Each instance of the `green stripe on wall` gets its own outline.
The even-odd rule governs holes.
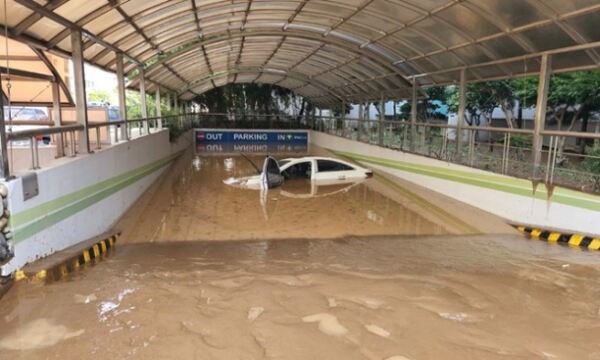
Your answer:
[[[339,155],[349,157],[357,161],[366,162],[386,167],[441,179],[509,193],[529,197],[533,197],[533,186],[531,181],[490,174],[485,174],[453,169],[448,169],[427,165],[418,164],[363,155],[327,149],[330,151]],[[554,192],[552,197],[552,201],[558,203],[600,212],[600,197],[593,195],[557,187]],[[541,183],[535,195],[535,199],[547,200],[546,190],[544,185]]]
[[[53,200],[16,214],[11,217],[11,226],[13,229],[19,224],[23,224],[38,218],[40,219],[22,228],[14,230],[14,243],[16,244],[71,216],[102,200],[145,177],[151,174],[184,153],[184,150],[123,174],[114,177],[95,184]]]

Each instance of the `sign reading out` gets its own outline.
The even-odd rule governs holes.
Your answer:
[[[235,143],[242,144],[253,143],[276,144],[295,144],[308,145],[308,132],[304,131],[284,132],[286,131],[262,131],[240,130],[196,130],[196,141],[197,145],[209,143]]]
[[[235,153],[239,152],[250,153],[267,153],[271,154],[280,153],[306,153],[308,149],[308,131],[282,131],[240,130],[202,130],[200,129],[196,131],[196,143],[198,152],[207,153]]]

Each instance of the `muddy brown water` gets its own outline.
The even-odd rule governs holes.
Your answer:
[[[247,175],[250,168],[242,158],[192,156],[175,167],[130,210],[118,224],[125,233],[114,252],[99,264],[52,284],[17,283],[0,301],[0,359],[415,359],[600,359],[600,265],[597,254],[527,240],[515,235],[456,235],[409,203],[383,196],[367,183],[314,189],[300,180],[270,192],[262,205],[258,191],[230,188],[222,183],[223,176]]]

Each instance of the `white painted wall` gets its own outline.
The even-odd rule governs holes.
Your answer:
[[[592,200],[598,203],[597,211],[587,209],[529,197],[438,178],[381,166],[369,163],[363,163],[368,167],[379,171],[386,172],[494,214],[515,223],[534,225],[546,229],[553,229],[593,235],[600,235],[600,196],[594,196]],[[358,142],[335,136],[313,131],[311,135],[311,143],[324,148],[375,157],[423,165],[434,166],[442,170],[459,170],[477,174],[485,174],[501,179],[510,177],[434,159]],[[579,196],[589,198],[590,195],[557,187],[553,193],[568,194],[573,197]],[[537,191],[546,192],[542,185]],[[533,196],[533,186],[531,190]]]
[[[182,135],[176,144],[169,143],[169,131],[165,130],[115,145],[92,154],[72,158],[57,166],[37,171],[40,195],[27,201],[23,200],[22,178],[6,183],[9,189],[9,209],[12,215],[32,208],[143,166],[165,158],[190,146],[193,142],[192,132]],[[168,163],[147,176],[75,214],[16,244],[14,258],[2,268],[2,275],[7,275],[36,259],[46,256],[98,235],[108,230],[113,224],[166,168]],[[46,214],[32,221],[43,221]]]

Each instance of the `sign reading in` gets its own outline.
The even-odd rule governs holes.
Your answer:
[[[295,131],[291,132],[279,131],[263,131],[241,130],[196,130],[196,139],[197,145],[208,143],[237,143],[244,144],[249,143],[282,144],[297,144],[308,145],[308,132],[304,131]]]

